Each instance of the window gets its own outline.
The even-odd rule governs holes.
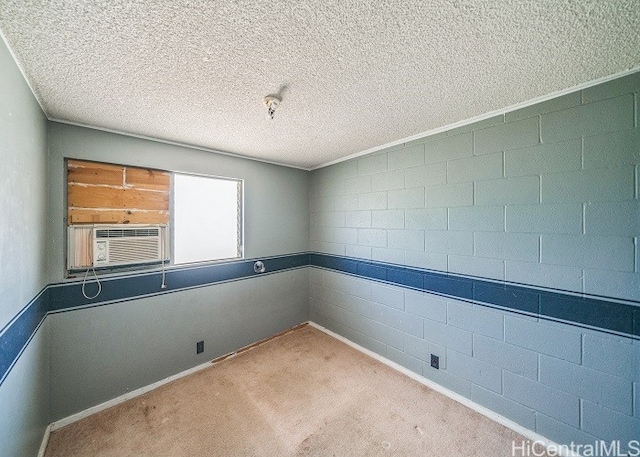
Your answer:
[[[75,160],[67,162],[67,264],[69,273],[95,268],[111,271],[116,268],[139,268],[146,265],[182,264],[242,258],[242,180],[195,175]]]
[[[179,264],[241,257],[241,182],[236,180],[214,178],[181,174],[175,173],[173,183],[173,221],[174,263]]]

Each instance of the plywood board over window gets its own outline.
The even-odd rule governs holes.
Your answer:
[[[68,159],[67,164],[67,185],[68,225],[87,224],[167,224],[169,219],[170,173],[157,170]]]

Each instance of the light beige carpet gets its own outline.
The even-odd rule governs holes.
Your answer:
[[[521,436],[460,404],[432,390],[312,327],[306,326],[280,336],[231,358],[216,363],[209,368],[55,431],[51,435],[45,456],[379,456],[511,456],[512,440],[521,441]]]

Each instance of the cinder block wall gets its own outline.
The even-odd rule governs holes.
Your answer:
[[[313,251],[563,290],[640,301],[639,244],[640,231],[639,168],[640,161],[639,108],[640,74],[635,74],[585,90],[313,172],[310,197],[311,247]],[[592,443],[596,439],[627,441],[638,438],[640,427],[640,341],[579,327],[491,309],[479,305],[388,285],[316,268],[311,276],[311,319],[388,358],[560,443]],[[437,371],[428,364],[431,353],[440,355],[441,367]]]

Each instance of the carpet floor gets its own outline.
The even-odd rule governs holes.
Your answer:
[[[143,395],[100,412],[52,432],[45,457],[66,456],[448,456],[512,456],[512,441],[519,444],[524,440],[522,436],[310,326],[304,326],[214,364],[208,368],[160,387]]]

